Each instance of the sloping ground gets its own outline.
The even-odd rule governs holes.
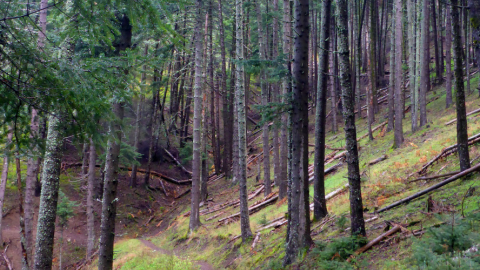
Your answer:
[[[405,142],[401,149],[392,149],[393,133],[386,133],[382,127],[374,133],[375,139],[372,143],[366,137],[360,140],[360,162],[363,183],[362,190],[366,214],[368,239],[372,240],[393,224],[397,224],[418,235],[422,235],[426,228],[443,223],[446,218],[451,217],[453,212],[460,213],[463,205],[465,215],[478,210],[480,199],[480,185],[478,173],[452,183],[433,192],[429,200],[431,209],[427,209],[427,195],[407,204],[377,215],[374,211],[384,206],[431,186],[440,180],[430,180],[411,182],[416,176],[407,177],[421,169],[423,165],[440,153],[442,149],[456,143],[456,125],[444,125],[455,117],[455,108],[445,109],[445,96],[443,88],[430,93],[427,100],[432,101],[427,105],[429,120],[428,125],[415,133],[410,132],[410,116],[408,112],[404,121]],[[228,218],[239,211],[236,201],[238,197],[238,188],[222,179],[209,184],[210,201],[201,208],[202,227],[188,238],[189,202],[188,196],[179,201],[178,207],[184,209],[171,220],[167,227],[150,238],[152,242],[161,247],[179,250],[196,260],[206,260],[219,269],[272,269],[278,267],[283,257],[286,226],[281,226],[287,207],[286,201],[276,201],[254,213],[250,217],[252,230],[256,236],[257,230],[270,224],[280,225],[261,230],[254,242],[241,245],[241,239],[236,238],[240,233],[238,217]],[[402,231],[382,240],[369,251],[352,259],[352,266],[362,269],[383,269],[393,267],[408,269],[408,259],[412,254],[411,246],[415,238],[406,231]],[[341,192],[328,201],[329,218],[312,224],[314,241],[327,242],[349,235],[348,216],[349,211],[348,192]],[[436,162],[427,170],[427,175],[435,175],[459,170],[457,155],[453,154]],[[347,184],[346,166],[340,166],[336,172],[328,176],[326,180],[327,194]],[[249,173],[249,180],[250,207],[265,201],[262,192],[253,197],[261,186],[255,182],[258,168],[253,164]],[[343,132],[327,136],[327,144],[331,149],[344,147]],[[480,113],[469,117],[469,136],[480,133]],[[315,268],[316,256],[308,255],[302,257],[296,265],[307,269]],[[467,112],[480,108],[480,101],[475,94],[468,95]],[[361,138],[366,132],[365,119],[360,119],[357,123],[358,137]],[[470,147],[470,155],[472,160],[480,155],[480,143]],[[386,112],[385,108],[377,117],[375,126],[383,122]],[[386,155],[386,159],[370,166],[369,162]],[[327,167],[336,166],[339,161],[333,161]],[[473,86],[479,81],[477,77],[471,81]],[[327,150],[327,156],[335,150]],[[480,159],[476,159],[472,164],[477,164]],[[464,199],[467,189],[470,194]],[[313,133],[309,139],[313,143]],[[314,161],[311,154],[310,165]]]

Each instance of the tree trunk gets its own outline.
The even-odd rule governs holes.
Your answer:
[[[3,207],[5,199],[5,195],[6,185],[8,178],[9,158],[10,152],[8,149],[12,139],[13,133],[10,131],[7,136],[7,141],[5,147],[3,163],[1,178],[0,187],[0,244],[4,243],[2,236],[2,229],[3,211]]]
[[[143,71],[144,71],[141,76],[141,87],[140,100],[138,100],[136,111],[135,125],[134,138],[134,144],[133,146],[136,151],[138,151],[139,140],[140,130],[140,122],[142,119],[142,108],[144,100],[144,90],[143,88],[146,83],[146,65],[143,66]],[[134,163],[132,166],[132,171],[130,181],[130,187],[136,187],[137,183],[137,165]],[[148,45],[145,45],[144,56],[148,56]]]
[[[375,119],[375,113],[378,109],[377,110],[378,105],[376,104],[377,72],[377,60],[376,55],[377,33],[376,4],[376,0],[370,0],[370,27],[369,31],[370,37],[370,41],[369,45],[370,51],[369,65],[370,71],[370,87],[367,93],[367,107],[368,127],[369,141],[374,139],[372,134],[371,127]]]
[[[97,184],[95,175],[96,159],[96,148],[94,143],[92,139],[90,139],[90,148],[88,177],[87,200],[87,256],[87,260],[92,255],[94,251],[95,241],[95,212],[94,214],[95,188]],[[133,168],[132,173],[133,175]]]
[[[456,6],[460,5],[459,0],[451,0],[452,6],[453,42],[455,69],[454,71],[455,75],[456,108],[457,116],[457,145],[460,164],[460,170],[463,171],[470,168],[470,163],[468,145],[468,133],[466,112],[465,99],[465,93],[464,86],[462,45],[461,36],[461,28],[459,7]]]
[[[354,94],[352,88],[349,60],[350,54],[348,46],[348,30],[346,26],[348,22],[347,9],[347,2],[344,0],[337,0],[337,24],[339,43],[339,47],[338,52],[340,60],[340,78],[342,89],[342,99],[344,108],[343,112],[343,116],[345,123],[345,131],[347,155],[346,159],[348,164],[348,176],[350,188],[350,196],[351,230],[352,234],[366,235],[363,214],[363,207],[361,193],[361,187],[359,167],[358,151],[356,137],[356,132],[354,106]]]
[[[204,40],[203,35],[202,28],[204,16],[203,15],[203,0],[196,0],[196,7],[195,38],[195,71],[194,94],[194,105],[193,150],[192,173],[191,211],[189,226],[189,232],[192,233],[200,224],[199,212],[201,171],[201,161],[202,157],[201,152],[201,122],[203,105],[202,96],[202,83],[203,44]]]
[[[240,198],[240,212],[242,241],[245,242],[252,237],[250,226],[248,207],[247,189],[246,185],[247,181],[246,171],[247,167],[246,160],[247,155],[246,150],[246,124],[245,91],[245,81],[244,66],[241,64],[236,67],[236,87],[236,104],[238,143],[237,169],[238,169],[237,175],[239,184]],[[243,0],[236,0],[236,59],[240,62],[244,61],[244,39],[243,35],[244,29],[243,4]]]
[[[446,10],[446,41],[445,45],[446,49],[446,101],[446,108],[448,108],[453,104],[452,91],[452,68],[451,61],[452,53],[451,55],[452,47],[452,32],[451,11],[451,7],[447,5]]]
[[[469,46],[470,48],[469,41],[470,38],[469,33],[469,22],[468,24],[469,18],[469,12],[467,8],[463,8],[464,28],[464,35],[465,43],[464,41],[465,47],[465,63],[466,67],[465,69],[466,75],[465,73],[466,83],[466,91],[467,93],[471,93],[470,80],[470,51]],[[463,4],[467,4],[465,0],[461,2],[461,6]]]
[[[34,266],[34,270],[43,270],[52,268],[53,250],[55,226],[58,196],[60,169],[60,165],[62,153],[63,139],[60,125],[59,114],[51,114],[49,117],[48,132],[42,172],[42,183],[36,239],[35,249]]]
[[[280,186],[281,172],[280,153],[279,134],[280,118],[275,118],[273,127],[272,128],[273,159],[274,173],[274,182],[276,186]],[[278,56],[279,33],[278,17],[274,15],[272,30],[273,34],[271,52],[272,50],[271,60],[276,60]],[[272,86],[272,101],[277,103],[281,103],[280,97],[281,93],[280,92],[279,84],[275,82]],[[278,14],[278,0],[273,0],[273,10],[274,14]]]
[[[416,117],[416,112],[414,108],[416,107],[415,100],[415,91],[416,79],[415,62],[417,61],[415,52],[416,44],[415,34],[416,29],[415,16],[415,8],[414,4],[412,0],[407,0],[407,13],[408,21],[407,25],[408,43],[408,48],[409,46],[408,52],[409,78],[410,82],[409,87],[411,99],[411,124],[412,132],[416,130],[413,124]]]
[[[287,128],[288,124],[288,117],[287,113],[283,113],[281,117],[281,121],[280,144],[280,166],[281,170],[280,174],[279,199],[284,199],[287,195],[287,188],[288,184],[287,180],[288,148]],[[290,0],[283,0],[283,40],[282,44],[283,48],[283,52],[287,59],[286,63],[285,68],[288,72],[290,71],[290,62],[288,61],[290,58],[291,36],[291,19],[290,12],[291,14],[290,4]],[[286,96],[290,91],[290,74],[291,73],[287,73],[282,83],[282,103],[287,104],[288,100]]]
[[[16,165],[17,187],[19,196],[19,200],[20,225],[20,236],[21,252],[22,256],[21,258],[22,270],[26,270],[30,269],[29,264],[29,259],[28,254],[26,248],[25,225],[24,218],[23,199],[23,190],[21,180],[21,169],[20,160],[17,155],[15,161]]]
[[[325,196],[325,177],[324,173],[325,145],[326,100],[327,86],[328,58],[329,53],[327,49],[330,44],[330,34],[331,8],[331,0],[325,0],[322,4],[321,26],[320,35],[320,56],[318,78],[317,97],[316,104],[315,135],[314,184],[314,220],[320,220],[328,214]],[[332,105],[336,106],[337,105],[332,103]]]
[[[430,83],[430,73],[429,69],[430,61],[428,50],[429,51],[429,4],[429,0],[423,0],[423,8],[422,12],[423,16],[422,21],[422,49],[421,54],[422,56],[420,60],[421,62],[421,79],[419,95],[419,101],[420,121],[419,126],[421,127],[427,124],[426,98],[426,95],[429,89]]]
[[[396,28],[395,33],[396,36],[395,41],[396,45],[395,46],[395,87],[395,122],[394,143],[395,147],[400,147],[404,141],[403,134],[403,120],[404,110],[403,95],[402,91],[403,87],[402,54],[402,47],[403,35],[402,26],[403,22],[402,20],[403,14],[402,9],[402,0],[395,0],[396,5],[395,10],[396,17],[395,24]]]
[[[124,116],[124,102],[115,101],[112,105],[114,114],[116,118],[110,122],[109,129],[109,133],[110,137],[107,142],[103,193],[102,204],[102,210],[100,234],[100,241],[98,261],[98,270],[111,270],[113,267],[113,257],[115,234],[115,226],[117,199],[118,171],[122,136],[122,123]],[[130,23],[130,18],[126,15],[119,19],[120,29],[120,41],[116,49],[117,54],[131,46],[132,27]],[[124,70],[125,74],[128,71]]]
[[[284,265],[288,265],[295,261],[297,255],[300,247],[309,246],[311,239],[305,235],[310,233],[309,222],[308,191],[308,134],[304,134],[308,131],[308,59],[309,29],[309,0],[300,0],[295,2],[295,26],[294,57],[292,77],[293,80],[290,116],[291,130],[291,140],[290,149],[292,157],[291,162],[291,169],[289,180],[291,183],[291,199],[289,212],[291,213],[290,219],[288,238],[286,245],[286,253],[284,259]],[[301,201],[302,191],[305,199]],[[304,185],[307,180],[307,186]]]
[[[334,74],[334,76],[331,81],[330,94],[331,98],[332,116],[332,131],[336,132],[337,130],[337,117],[338,113],[337,112],[338,108],[337,103],[337,95],[336,90],[337,86],[338,66],[338,58],[333,52],[332,54],[332,70]],[[333,40],[332,45],[332,51],[336,51],[338,46],[337,45],[337,38],[335,27],[331,27],[333,28],[328,28],[327,31],[330,32]],[[330,22],[328,23],[333,24],[334,24],[335,20],[334,18],[331,18]],[[328,61],[327,64],[328,66]]]
[[[117,103],[119,102],[113,104],[113,108],[116,118],[110,127],[109,134],[114,138],[109,138],[106,151],[105,172],[102,205],[102,215],[101,220],[100,243],[99,257],[98,270],[105,270],[112,269],[113,265],[113,249],[115,234],[115,225],[117,198],[116,197],[118,181],[118,171],[120,148],[122,136],[121,121],[123,120],[124,112],[124,103]]]
[[[440,83],[442,80],[442,74],[440,62],[440,54],[438,42],[438,41],[437,21],[435,0],[431,0],[432,18],[433,34],[434,32],[433,38],[434,42],[435,58],[435,63],[436,79],[436,83]]]
[[[468,0],[469,7],[469,11],[472,33],[472,42],[475,54],[476,60],[477,68],[480,68],[480,1],[474,0]],[[479,81],[478,89],[479,93],[479,97],[480,95],[480,79]]]
[[[390,66],[389,86],[388,91],[388,124],[387,131],[394,130],[395,124],[395,107],[396,105],[395,100],[396,96],[395,95],[395,90],[396,88],[395,85],[400,82],[396,82],[396,77],[394,73],[396,72],[395,68],[396,64],[395,57],[395,51],[396,41],[395,43],[396,35],[395,36],[396,28],[396,19],[395,12],[392,12],[391,26],[390,45],[390,60],[389,58]]]
[[[266,122],[264,116],[264,124],[262,128],[263,155],[264,157],[263,161],[264,171],[263,175],[264,179],[263,180],[265,188],[264,193],[265,197],[271,193],[270,164],[270,156],[269,133],[269,126],[267,120]],[[262,19],[262,13],[260,4],[260,0],[256,0],[256,4],[257,26],[258,33],[259,51],[260,59],[264,64],[266,61],[266,52],[263,34]],[[266,80],[266,75],[263,67],[260,75],[261,95],[262,105],[267,107],[268,103],[268,96],[269,96],[267,83]]]

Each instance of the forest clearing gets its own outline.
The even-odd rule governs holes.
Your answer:
[[[480,269],[480,0],[190,0],[180,1],[158,0],[1,0],[0,5],[0,150],[2,154],[0,188],[0,269],[44,270],[49,269],[193,269]]]

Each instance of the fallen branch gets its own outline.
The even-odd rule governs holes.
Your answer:
[[[251,247],[251,249],[252,251],[255,247],[260,238],[260,233],[259,231],[256,235],[256,236]]]
[[[476,109],[478,110],[475,110],[471,112],[466,114],[466,116],[468,116],[478,113],[480,113],[480,109]],[[445,122],[445,126],[447,126],[456,122],[457,120],[456,118],[452,120],[446,123]]]
[[[428,167],[432,166],[434,162],[435,162],[441,158],[449,155],[456,152],[457,150],[457,144],[444,148],[440,154],[439,154],[426,164],[417,172],[417,174],[421,175],[425,173],[428,168]],[[468,139],[468,145],[471,145],[475,143],[480,142],[480,133],[473,136]],[[411,173],[407,179],[411,176],[416,173]]]
[[[461,172],[435,185],[417,193],[396,202],[377,211],[379,213],[396,207],[428,193],[437,189],[464,176],[476,171],[480,170],[480,164],[477,164],[477,165]]]
[[[174,160],[178,167],[179,167],[185,172],[190,175],[190,177],[192,176],[192,172],[187,170],[171,153],[166,149],[164,147],[164,151],[168,154],[167,155]]]
[[[440,178],[445,177],[451,176],[460,173],[460,171],[454,171],[456,172],[452,172],[444,174],[431,176],[425,177],[420,177],[416,179],[409,181],[409,183],[425,180],[431,180]]]
[[[216,218],[224,214],[226,212],[223,212],[219,213],[206,219],[206,221],[208,221]]]
[[[257,230],[256,232],[259,232],[268,229],[273,228],[277,228],[287,223],[289,221],[282,217],[281,219],[277,221],[265,226],[258,229]]]
[[[325,196],[325,199],[328,200],[336,196],[344,191],[349,188],[349,184],[346,184],[346,185],[330,193]],[[314,203],[310,204],[310,208],[313,212]]]
[[[250,215],[256,211],[257,211],[263,208],[269,204],[277,200],[278,199],[278,195],[277,195],[261,203],[249,208],[249,215]],[[222,221],[230,219],[236,217],[240,215],[240,212],[237,213],[221,219],[217,221],[219,222],[223,222]]]
[[[401,230],[401,227],[397,225],[396,224],[393,228],[386,232],[382,234],[362,247],[356,251],[355,251],[354,255],[358,255],[366,251],[372,247],[373,246],[377,244],[385,238]]]
[[[381,128],[389,122],[386,121],[384,122],[383,122],[377,126],[372,129],[372,133]],[[357,143],[358,142],[367,137],[368,135],[368,131],[366,134],[357,139]]]
[[[4,250],[2,254],[3,257],[6,263],[9,270],[12,270],[13,268],[11,263],[7,255],[6,254],[8,247],[8,245],[7,245]]]
[[[368,163],[369,166],[376,164],[387,159],[389,157],[386,155],[384,155],[380,157],[369,162]]]

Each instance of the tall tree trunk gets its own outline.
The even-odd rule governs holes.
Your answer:
[[[314,179],[314,220],[320,220],[328,214],[325,196],[325,177],[324,173],[325,145],[326,99],[327,87],[328,57],[329,53],[328,50],[330,43],[330,34],[331,8],[331,0],[324,0],[322,4],[321,26],[320,35],[320,65],[318,75],[318,90],[316,104],[317,102],[315,124],[315,140]],[[336,106],[336,104],[331,105]]]
[[[445,44],[446,50],[446,58],[445,56],[446,62],[446,108],[448,108],[453,104],[452,91],[452,67],[451,63],[452,59],[451,60],[452,54],[451,55],[452,47],[452,32],[451,11],[451,7],[447,5],[446,10],[446,40]]]
[[[407,0],[407,15],[408,21],[407,25],[408,47],[408,58],[409,74],[409,78],[410,82],[409,87],[411,99],[411,120],[412,132],[415,130],[413,124],[416,117],[415,110],[414,108],[416,107],[415,100],[416,71],[415,70],[416,55],[415,51],[416,45],[415,33],[416,29],[415,16],[415,8],[413,0]]]
[[[221,87],[223,95],[223,136],[224,140],[223,163],[223,170],[225,174],[225,177],[227,180],[231,178],[231,168],[232,160],[231,162],[232,140],[232,130],[230,126],[230,117],[233,112],[230,105],[229,100],[229,96],[233,94],[227,90],[226,58],[225,39],[224,23],[223,18],[223,13],[222,0],[218,0],[219,10],[218,12],[219,16],[219,29],[220,33],[219,37],[221,53]]]
[[[442,80],[442,74],[440,62],[440,54],[438,42],[438,41],[437,21],[435,0],[431,0],[432,18],[433,34],[434,32],[433,38],[434,42],[435,58],[435,63],[436,79],[436,83],[440,83]]]
[[[241,64],[236,67],[236,96],[236,107],[238,134],[238,155],[236,163],[237,163],[240,199],[240,221],[242,241],[245,242],[252,236],[250,226],[247,195],[246,156],[247,158],[246,147],[246,128],[245,83],[244,65]],[[243,0],[236,0],[236,29],[236,58],[238,62],[244,61],[244,39],[243,35],[244,29],[243,4]]]
[[[480,68],[480,1],[474,0],[468,0],[469,7],[469,11],[472,33],[472,42],[475,54],[476,60],[477,68]],[[480,95],[480,79],[479,81],[478,89],[479,93],[479,97]]]
[[[309,223],[310,220],[308,202],[308,137],[308,57],[309,33],[309,0],[300,0],[295,2],[295,31],[293,73],[292,71],[293,78],[291,106],[290,114],[291,132],[291,140],[290,149],[292,157],[291,164],[291,172],[289,178],[291,185],[291,192],[290,213],[289,220],[290,224],[288,241],[286,245],[286,253],[284,259],[284,264],[287,265],[295,261],[300,247],[308,247],[311,241]],[[302,192],[304,199],[302,200]]]
[[[96,161],[96,148],[94,143],[92,139],[90,139],[90,149],[89,160],[88,177],[87,200],[87,259],[92,255],[94,251],[95,241],[95,212],[94,214],[95,188],[97,184],[95,175]]]
[[[60,165],[62,153],[63,139],[60,124],[59,114],[51,114],[49,117],[48,132],[42,172],[42,183],[36,239],[35,249],[34,266],[34,270],[43,270],[52,268],[53,250],[55,226],[58,196],[60,169]]]
[[[279,197],[281,200],[287,196],[287,185],[288,187],[287,176],[288,139],[287,131],[288,119],[288,115],[284,112],[281,117],[282,125],[280,135],[280,164],[281,170],[280,174]],[[283,52],[287,59],[285,66],[285,69],[289,72],[290,70],[290,63],[291,31],[291,19],[290,12],[291,14],[290,4],[290,0],[283,0],[283,43],[282,41]],[[289,101],[286,96],[290,91],[290,72],[288,73],[282,82],[282,103],[285,104]]]
[[[338,72],[338,58],[333,52],[332,55],[332,66],[331,70],[333,71],[334,75],[331,81],[330,96],[331,96],[332,124],[332,131],[336,132],[337,130],[337,118],[338,112],[337,114],[338,109],[337,102],[337,84],[338,78],[337,80]],[[332,51],[336,51],[338,46],[337,45],[336,31],[335,27],[330,28],[326,30],[331,33],[331,35],[333,40],[332,45]],[[331,18],[330,24],[335,24],[335,19]]]
[[[189,228],[190,233],[194,231],[200,224],[199,212],[201,171],[201,161],[202,157],[201,152],[201,122],[203,106],[202,95],[202,89],[203,81],[202,83],[203,44],[204,40],[203,35],[202,28],[204,16],[203,15],[203,0],[196,0],[196,7],[195,38],[195,72],[194,95],[194,105],[193,150],[192,173],[191,209]]]
[[[367,95],[367,99],[368,107],[367,105],[368,119],[368,129],[369,139],[373,141],[373,137],[371,127],[375,119],[375,114],[378,109],[377,99],[376,95],[377,93],[377,56],[376,58],[377,52],[376,48],[377,42],[377,12],[376,7],[377,5],[376,0],[370,0],[370,27],[369,31],[370,35],[370,45],[369,43],[370,51],[369,65],[370,71],[370,91]]]
[[[266,198],[271,192],[270,164],[270,154],[269,133],[269,129],[268,122],[265,120],[262,129],[263,154],[264,158],[263,161],[264,171],[263,175],[264,179],[264,194]],[[264,39],[263,35],[262,18],[262,13],[260,4],[260,0],[256,0],[256,5],[257,27],[258,33],[259,51],[260,59],[264,64],[266,61],[266,48]],[[267,106],[269,93],[268,92],[268,86],[266,80],[266,75],[263,67],[260,74],[261,96],[261,101],[263,106]]]
[[[280,118],[275,118],[273,127],[272,128],[273,159],[274,171],[274,182],[276,186],[280,186],[281,172],[279,134]],[[278,19],[277,15],[273,15],[273,21],[272,32],[273,32],[271,52],[272,51],[271,59],[274,61],[278,58],[279,30]],[[280,92],[279,84],[275,82],[272,86],[272,101],[277,103],[281,103],[280,97],[281,93]],[[278,0],[273,0],[273,10],[274,14],[278,14]]]
[[[143,66],[143,71],[141,77],[141,89],[140,98],[137,102],[136,115],[135,121],[134,140],[134,144],[133,146],[136,151],[138,151],[139,140],[140,130],[140,122],[142,119],[142,108],[144,101],[144,92],[143,87],[145,86],[146,82],[146,65]],[[137,183],[137,166],[135,162],[132,166],[132,171],[130,181],[130,186],[132,187],[136,187]],[[148,45],[145,45],[144,52],[144,56],[148,56]]]
[[[29,261],[28,254],[26,248],[25,226],[24,217],[23,219],[24,214],[23,203],[23,190],[21,180],[21,169],[20,160],[18,156],[17,156],[15,160],[16,165],[17,187],[19,196],[19,200],[20,224],[20,236],[21,252],[22,256],[21,258],[22,270],[26,270],[30,269],[29,265]]]
[[[403,22],[402,19],[403,15],[402,0],[395,0],[395,12],[396,16],[395,25],[396,26],[395,33],[396,37],[395,42],[395,77],[396,75],[395,84],[395,122],[394,143],[395,147],[400,147],[404,141],[403,134],[403,125],[404,103],[403,99],[404,97],[402,91],[403,87],[402,54],[403,50],[402,49],[403,34],[402,27]]]
[[[7,141],[5,146],[3,164],[1,177],[0,188],[0,244],[4,243],[2,235],[2,229],[3,211],[3,207],[5,199],[5,195],[6,185],[8,179],[9,157],[10,155],[9,146],[11,142],[12,138],[13,135],[11,131],[10,131],[7,136]]]
[[[466,112],[465,99],[465,92],[464,87],[462,43],[461,36],[461,27],[459,6],[460,4],[458,0],[451,0],[452,6],[453,43],[455,68],[454,72],[455,74],[456,109],[457,115],[457,145],[460,164],[460,168],[462,171],[470,168],[470,163],[468,145],[468,133]]]
[[[113,249],[115,234],[115,228],[116,208],[117,202],[116,197],[118,181],[118,172],[120,149],[122,134],[121,121],[123,120],[124,112],[124,103],[113,103],[113,109],[117,119],[112,123],[111,123],[109,132],[112,137],[108,139],[105,166],[104,186],[103,190],[102,209],[99,258],[98,269],[103,270],[112,269],[113,265]]]
[[[25,199],[24,208],[25,228],[26,248],[29,259],[29,265],[33,265],[33,252],[34,248],[33,229],[35,206],[34,202],[35,184],[38,176],[39,164],[37,154],[39,150],[35,145],[31,151],[32,155],[27,160],[27,173],[25,183]],[[44,46],[45,37],[47,22],[47,12],[48,0],[40,0],[39,28],[40,28],[37,44],[37,48],[42,49]],[[40,118],[36,109],[32,107],[31,111],[30,138],[32,139],[36,139],[38,135],[39,123]]]
[[[102,210],[100,234],[100,241],[98,265],[98,270],[111,270],[113,267],[113,257],[115,234],[115,226],[117,199],[118,171],[122,136],[122,123],[124,116],[124,109],[125,103],[116,101],[112,105],[116,119],[111,122],[109,128],[110,137],[107,143],[105,166],[104,185],[102,203]],[[117,54],[131,46],[132,27],[128,16],[124,14],[122,18],[119,18],[120,30],[120,41],[115,49]],[[128,71],[124,70],[125,74]]]
[[[469,11],[467,8],[463,8],[464,25],[465,53],[465,63],[466,67],[465,69],[466,75],[465,73],[466,81],[466,91],[467,93],[471,93],[470,80],[470,40],[469,29],[469,25],[468,21],[470,20],[469,15]],[[465,0],[461,2],[463,3],[461,4],[467,4]]]
[[[426,96],[429,89],[430,83],[430,73],[429,69],[430,61],[428,50],[429,52],[429,12],[429,0],[423,0],[423,8],[422,12],[423,16],[422,21],[422,49],[421,54],[422,56],[420,60],[421,62],[421,79],[419,95],[419,102],[420,120],[419,127],[426,125],[427,121],[426,100]]]
[[[348,164],[348,176],[350,188],[350,201],[351,223],[351,230],[352,234],[366,235],[363,214],[363,207],[361,193],[361,187],[359,167],[358,151],[356,137],[356,132],[354,106],[354,95],[351,83],[351,74],[349,62],[350,53],[348,46],[348,30],[345,26],[348,24],[347,8],[347,4],[346,0],[337,0],[337,24],[339,43],[338,51],[340,63],[340,78],[342,89],[342,99],[344,107],[343,116],[345,123],[345,131],[347,155],[346,159]]]
[[[389,58],[390,66],[389,86],[388,91],[388,106],[389,104],[388,113],[388,124],[387,131],[394,130],[395,124],[395,105],[396,107],[395,98],[396,98],[395,91],[397,82],[396,79],[397,78],[394,73],[396,72],[395,68],[396,64],[395,57],[395,51],[396,41],[395,43],[396,35],[395,36],[396,28],[396,19],[395,12],[392,12],[391,28],[390,43],[390,60]]]

